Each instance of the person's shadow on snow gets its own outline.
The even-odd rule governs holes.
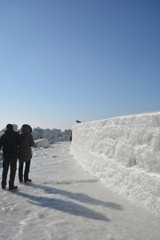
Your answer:
[[[105,221],[107,222],[111,220],[102,214],[94,211],[86,207],[80,205],[71,201],[53,198],[37,196],[32,195],[18,191],[14,193],[22,197],[27,198],[29,199],[29,203],[36,205],[36,206],[48,208],[57,210],[58,211],[67,213],[72,215],[79,216],[83,217],[100,221]]]
[[[49,187],[44,185],[40,185],[32,183],[30,186],[32,186],[34,188],[38,188],[44,190],[46,193],[51,194],[57,194],[65,196],[71,199],[73,199],[77,201],[93,205],[100,205],[104,207],[109,208],[116,210],[123,210],[122,206],[116,203],[112,202],[105,202],[98,199],[93,198],[85,194],[81,193],[75,193],[64,190],[58,189],[59,188]]]
[[[72,201],[71,200],[77,201],[82,203],[86,203],[90,205],[97,205],[109,208],[116,210],[123,210],[121,206],[121,205],[111,202],[105,202],[88,196],[88,195],[81,193],[75,193],[53,187],[37,184],[32,183],[32,184],[28,185],[36,189],[40,189],[42,190],[47,194],[61,195],[66,197],[69,199],[62,200],[64,199],[55,198],[49,197],[51,196],[45,197],[32,195],[18,191],[16,194],[23,197],[28,198],[30,203],[36,205],[40,207],[45,207],[58,210],[58,211],[65,212],[72,215],[81,216],[83,217],[101,221],[109,221],[111,220],[104,215],[105,214],[99,213],[97,212],[79,204]]]

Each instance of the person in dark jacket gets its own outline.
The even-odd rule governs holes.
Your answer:
[[[19,151],[18,155],[19,161],[19,181],[21,184],[24,180],[25,183],[30,182],[31,182],[31,178],[30,180],[29,178],[30,165],[32,156],[32,151],[31,147],[34,146],[34,142],[33,137],[31,133],[32,132],[32,128],[29,125],[25,124],[23,125],[22,126],[21,131],[19,135]],[[25,168],[23,173],[24,164],[25,162]]]
[[[7,124],[5,133],[1,136],[0,141],[0,149],[3,148],[3,165],[2,176],[2,180],[1,185],[3,190],[4,189],[6,188],[6,184],[7,176],[9,168],[10,166],[10,173],[9,186],[9,190],[14,190],[18,188],[14,184],[15,177],[17,164],[18,150],[18,133],[13,131],[13,125],[11,124]]]

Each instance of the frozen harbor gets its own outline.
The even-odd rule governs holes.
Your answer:
[[[77,162],[72,156],[70,152],[70,142],[56,144],[49,148],[34,150],[34,156],[32,161],[30,178],[34,181],[29,185],[19,184],[16,177],[16,184],[20,187],[18,191],[13,193],[6,190],[0,190],[0,230],[0,240],[26,240],[30,239],[49,240],[94,240],[92,239],[107,240],[159,240],[160,232],[159,224],[160,218],[129,202],[122,196],[117,195],[103,186],[98,179],[89,175]]]

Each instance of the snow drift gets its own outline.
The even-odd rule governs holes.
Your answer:
[[[71,146],[71,152],[83,167],[91,174],[99,178],[104,185],[117,193],[126,197],[135,203],[142,206],[152,213],[160,214],[160,112],[150,113],[112,118],[105,119],[105,120],[82,123],[73,126],[73,138]]]
[[[48,147],[48,140],[46,139],[39,139],[34,141],[35,143],[35,147],[39,148],[44,147],[42,148],[47,147]]]

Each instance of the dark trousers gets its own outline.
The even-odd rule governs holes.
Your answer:
[[[24,181],[27,181],[29,178],[30,164],[31,160],[26,162],[20,162],[19,160],[19,181],[22,182],[23,181],[23,177],[24,177]],[[24,165],[25,164],[24,174],[23,176],[23,171]]]
[[[9,186],[10,187],[14,186],[15,175],[16,173],[17,162],[17,158],[11,158],[9,159],[3,159],[3,164],[2,177],[2,181],[1,185],[4,187],[6,186],[7,176],[9,168],[10,166],[10,171]]]

